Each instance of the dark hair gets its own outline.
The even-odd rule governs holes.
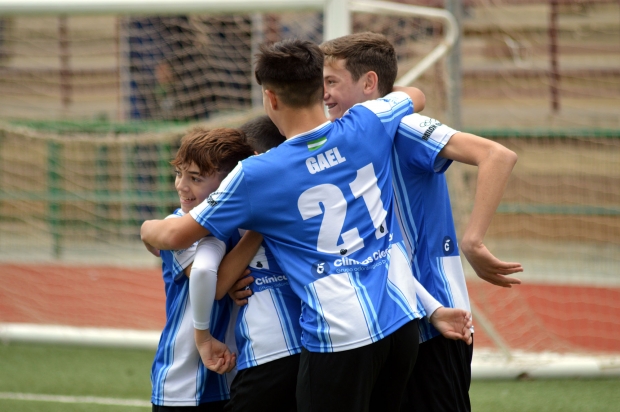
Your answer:
[[[246,135],[248,143],[259,153],[263,153],[277,146],[286,140],[272,121],[267,115],[262,115],[246,122],[240,128]]]
[[[382,96],[392,91],[398,70],[398,65],[395,51],[393,46],[383,35],[370,32],[362,32],[343,36],[323,43],[320,47],[324,54],[326,64],[341,59],[345,60],[345,69],[351,73],[352,78],[355,82],[364,74],[372,70],[378,75],[378,90]]]
[[[256,56],[256,63],[255,76],[258,84],[275,92],[285,105],[295,108],[308,107],[321,102],[323,97],[323,54],[318,46],[312,42],[294,39],[288,39],[269,45],[261,45],[260,52]]]
[[[201,175],[210,175],[217,172],[228,173],[236,166],[238,162],[254,154],[253,149],[248,143],[244,132],[238,129],[220,128],[209,130],[202,127],[196,127],[184,136],[181,141],[181,145],[177,153],[175,158],[171,163],[174,167],[189,166],[192,162],[196,164],[200,171]]]

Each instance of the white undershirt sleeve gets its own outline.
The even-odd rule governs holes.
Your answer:
[[[194,328],[201,330],[205,330],[210,328],[210,323],[211,313],[216,293],[217,273],[219,265],[226,252],[226,247],[223,242],[212,236],[208,236],[200,240],[197,246],[194,261],[190,272],[189,293],[193,314]]]
[[[419,283],[417,279],[414,277],[415,286],[417,295],[423,307],[426,312],[426,316],[429,321],[432,314],[439,308],[444,306],[439,302],[425,289],[423,285]]]

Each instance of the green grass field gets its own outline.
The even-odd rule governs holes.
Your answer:
[[[147,411],[150,397],[150,366],[154,355],[152,351],[115,349],[102,349],[62,346],[12,344],[0,346],[0,411],[21,412],[57,411],[72,412],[83,411],[96,412]],[[581,380],[567,379],[563,380],[496,381],[473,381],[471,390],[472,410],[478,412],[493,411],[512,412],[543,411],[582,412],[617,411],[620,404],[620,379],[597,379]],[[6,399],[17,393],[40,395],[62,395],[77,403],[66,403],[55,401]],[[117,403],[123,400],[140,400],[146,407],[123,405],[107,405],[84,403],[83,397],[105,398]]]
[[[142,400],[148,403],[150,396],[150,369],[154,354],[150,351],[138,350],[88,348],[64,346],[30,345],[13,344],[0,346],[0,393],[21,393],[47,395],[60,395],[78,397],[94,396],[103,398],[128,399]],[[22,412],[39,411],[60,411],[75,412],[80,411],[109,412],[149,410],[144,408],[125,406],[113,406],[88,403],[66,403],[4,399],[0,399],[0,411]]]

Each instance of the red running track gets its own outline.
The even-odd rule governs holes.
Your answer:
[[[159,269],[138,269],[98,266],[2,264],[0,268],[0,322],[30,323],[153,330],[162,329],[165,319],[164,294],[163,283]],[[503,289],[475,280],[468,283],[470,298],[483,312],[500,336],[511,348],[531,351],[606,352],[620,352],[620,288],[539,284],[526,284],[508,289]],[[477,347],[493,347],[493,342],[475,318]]]

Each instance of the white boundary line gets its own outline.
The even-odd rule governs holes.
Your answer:
[[[586,353],[534,353],[512,350],[508,358],[505,353],[484,348],[474,349],[472,365],[472,379],[516,379],[524,377],[538,378],[599,377],[620,377],[620,353],[610,354],[606,356]],[[19,342],[104,347],[132,348],[153,350],[157,348],[160,332],[117,329],[91,328],[84,328],[64,326],[8,323],[0,323],[0,342]],[[99,399],[97,398],[82,398],[86,399]]]
[[[30,401],[54,402],[63,403],[96,404],[118,406],[143,407],[144,408],[151,407],[151,403],[143,400],[126,399],[91,397],[74,396],[46,395],[22,393],[4,392],[0,392],[0,399]]]
[[[63,344],[102,347],[114,347],[144,349],[157,349],[161,331],[146,331],[123,329],[80,327],[15,323],[0,323],[0,342],[19,342],[53,344]]]
[[[545,379],[584,378],[620,377],[620,354],[600,355],[572,353],[563,354],[550,352],[534,353],[512,350],[508,359],[502,352],[482,348],[474,350],[474,354],[472,362],[472,379],[520,379],[524,378]]]

